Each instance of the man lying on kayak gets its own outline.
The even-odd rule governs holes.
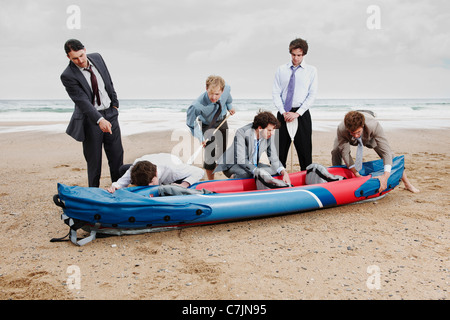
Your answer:
[[[202,179],[204,175],[204,171],[200,168],[190,165],[185,164],[177,157],[173,155],[165,153],[161,153],[159,154],[149,154],[135,160],[135,162],[131,165],[125,165],[120,169],[125,172],[119,180],[115,182],[107,189],[110,193],[114,193],[118,189],[127,187],[131,184],[139,186],[176,184],[184,187],[188,187]]]

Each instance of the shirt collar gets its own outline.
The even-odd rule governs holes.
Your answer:
[[[84,70],[89,68],[91,66],[95,68],[95,67],[92,62],[88,59],[87,58],[88,63],[88,67],[86,68],[80,67],[77,65],[76,64],[77,68],[81,71],[85,71]]]
[[[256,140],[260,142],[261,142],[263,138],[260,136],[258,140],[256,132],[257,129],[253,129],[253,137],[255,142]]]
[[[304,58],[303,60],[299,66],[297,68],[301,67],[302,68],[304,69],[306,64]],[[291,68],[293,66],[292,59],[288,64],[289,68]]]
[[[205,91],[203,97],[203,105],[207,106],[208,105],[212,103],[209,98],[208,93],[209,92]]]

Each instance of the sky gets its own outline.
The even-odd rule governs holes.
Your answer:
[[[206,78],[212,74],[222,76],[231,87],[233,99],[270,99],[276,68],[290,61],[288,48],[290,41],[299,37],[308,41],[309,49],[304,61],[317,67],[319,83],[317,98],[328,99],[346,98],[363,99],[384,98],[450,98],[450,2],[443,0],[277,0],[228,0],[224,1],[204,0],[124,0],[120,1],[70,0],[0,0],[0,99],[68,99],[59,77],[69,62],[63,48],[64,42],[71,38],[79,39],[89,52],[101,52],[110,71],[119,99],[195,99],[204,91]]]

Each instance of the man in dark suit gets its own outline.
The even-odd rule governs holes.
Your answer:
[[[118,120],[118,112],[119,102],[109,72],[101,55],[97,53],[86,54],[86,49],[80,41],[71,38],[65,44],[64,48],[70,63],[61,75],[61,80],[69,96],[75,104],[75,109],[66,131],[74,139],[83,143],[83,151],[87,166],[89,187],[99,187],[102,163],[102,145],[108,159],[112,183],[120,178],[119,168],[123,163],[123,151],[120,128]]]
[[[288,174],[278,157],[274,142],[271,138],[275,131],[279,126],[279,122],[271,112],[260,112],[254,118],[253,122],[237,130],[233,143],[221,157],[218,162],[219,163],[214,172],[218,172],[222,171],[227,177],[238,178],[248,178],[254,176],[255,169],[261,168],[268,172],[270,175],[281,174],[285,183],[290,184],[290,179]],[[265,152],[270,162],[270,166],[259,162],[261,155]]]

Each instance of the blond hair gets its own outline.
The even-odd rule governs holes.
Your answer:
[[[223,91],[225,87],[225,80],[221,77],[212,75],[208,77],[206,81],[206,89],[208,89],[210,87],[221,87],[219,88]]]

